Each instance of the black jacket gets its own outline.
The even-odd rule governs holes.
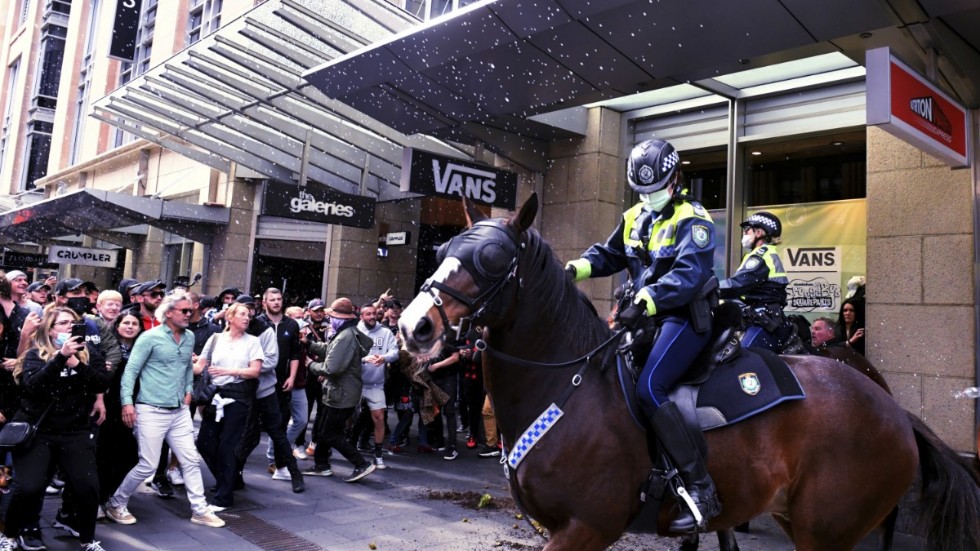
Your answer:
[[[110,375],[103,362],[90,365],[81,362],[74,368],[67,367],[67,358],[58,353],[47,361],[42,360],[37,349],[32,347],[26,354],[23,362],[21,407],[13,420],[35,422],[40,417],[49,403],[53,405],[38,430],[47,433],[65,433],[89,429],[91,424],[90,414],[97,394],[107,391]],[[93,347],[88,345],[89,353]]]
[[[287,316],[283,317],[280,323],[276,324],[271,321],[266,314],[259,314],[258,318],[275,328],[277,335],[277,341],[279,353],[276,370],[277,382],[281,385],[289,377],[290,369],[289,365],[292,360],[300,361],[302,367],[303,351],[299,338],[299,325],[295,320]]]

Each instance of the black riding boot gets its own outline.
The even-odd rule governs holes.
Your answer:
[[[693,513],[685,502],[678,503],[680,511],[677,518],[670,525],[670,531],[677,533],[693,532],[707,525],[708,520],[718,515],[721,511],[721,506],[718,501],[713,481],[707,471],[701,450],[706,449],[702,433],[697,429],[689,429],[681,413],[674,402],[668,402],[659,408],[650,419],[651,426],[664,451],[679,473],[684,483],[685,489],[702,515],[702,525],[698,524]]]

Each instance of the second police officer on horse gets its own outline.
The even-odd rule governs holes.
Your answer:
[[[758,212],[750,216],[739,225],[743,231],[741,245],[748,251],[737,271],[731,277],[720,282],[719,291],[721,298],[738,300],[744,303],[743,314],[744,333],[741,342],[744,347],[764,348],[777,353],[800,353],[804,351],[795,332],[795,326],[787,320],[783,312],[787,302],[786,289],[789,281],[779,255],[778,246],[782,233],[782,224],[778,217],[768,212]]]
[[[721,511],[713,482],[707,471],[702,450],[706,449],[702,433],[697,427],[689,428],[676,404],[669,400],[668,393],[683,376],[710,338],[710,311],[701,293],[713,276],[714,225],[708,212],[687,194],[680,177],[679,157],[673,146],[664,140],[655,139],[642,142],[633,148],[627,161],[627,177],[630,187],[640,195],[640,202],[625,212],[620,223],[604,244],[595,244],[578,259],[570,261],[566,267],[576,281],[612,275],[625,269],[630,275],[632,304],[620,312],[619,320],[625,327],[634,328],[645,325],[645,320],[654,319],[659,327],[659,334],[638,378],[637,395],[651,428],[665,453],[679,473],[686,489],[702,517],[700,524],[692,511],[684,506],[669,528],[675,532],[689,532],[703,526]]]

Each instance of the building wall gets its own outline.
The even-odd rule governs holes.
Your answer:
[[[973,178],[970,170],[952,170],[940,161],[875,127],[867,128],[868,169],[867,312],[867,357],[884,375],[901,405],[927,422],[947,443],[959,450],[973,450],[975,445],[973,429],[977,400],[953,400],[952,391],[975,385],[976,373],[973,207]]]

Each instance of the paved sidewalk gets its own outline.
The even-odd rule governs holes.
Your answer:
[[[236,507],[218,515],[228,521],[228,528],[214,529],[191,524],[189,505],[180,490],[176,499],[162,499],[146,490],[131,499],[129,509],[139,519],[136,525],[124,526],[100,521],[95,536],[108,551],[205,549],[212,551],[280,550],[285,551],[416,550],[437,551],[493,549],[533,550],[542,548],[545,541],[516,516],[498,460],[481,458],[463,446],[456,461],[445,461],[437,454],[409,453],[384,457],[389,466],[352,485],[342,482],[352,467],[336,455],[333,464],[336,475],[330,478],[306,477],[307,492],[292,495],[288,481],[273,481],[266,472],[265,439],[248,463],[245,477],[247,488],[236,493]],[[788,551],[794,548],[771,519],[761,517],[752,523],[752,533],[736,535],[741,551]],[[76,549],[78,542],[50,526],[60,502],[60,496],[46,498],[42,516],[43,538],[52,551]],[[617,551],[676,549],[676,541],[652,536],[627,535],[610,548]],[[901,537],[895,551],[918,551],[923,549],[919,541]],[[718,550],[717,538],[713,535],[702,536],[702,549]],[[478,510],[472,507],[484,493],[491,495],[491,506]],[[871,537],[861,551],[875,549]],[[213,483],[205,468],[206,486]],[[311,465],[312,461],[300,461],[301,468]]]

